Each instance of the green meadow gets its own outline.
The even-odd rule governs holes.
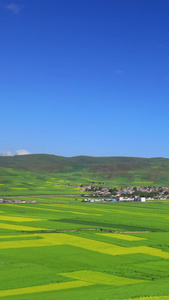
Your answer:
[[[10,300],[59,299],[112,300],[116,299],[165,300],[169,298],[169,206],[168,202],[156,203],[82,203],[80,198],[74,201],[67,197],[36,197],[37,204],[0,204],[0,299]]]

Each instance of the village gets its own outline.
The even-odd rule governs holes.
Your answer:
[[[83,192],[91,192],[88,197],[109,197],[110,199],[103,200],[108,202],[108,200],[115,201],[131,201],[144,202],[147,200],[159,199],[160,200],[169,198],[169,188],[165,187],[142,187],[144,186],[134,187],[134,186],[122,188],[119,189],[115,188],[102,187],[94,185],[90,185],[82,188]]]
[[[149,200],[154,199],[165,199],[169,198],[169,187],[161,187],[141,186],[136,186],[138,187],[132,186],[120,188],[112,187],[104,187],[105,183],[103,182],[95,182],[93,181],[86,185],[81,184],[81,185],[58,184],[54,184],[54,186],[65,187],[79,188],[84,192],[88,192],[86,193],[88,194],[84,193],[83,196],[87,195],[91,197],[101,197],[103,196],[117,198],[121,197],[126,198],[130,198],[144,197]]]

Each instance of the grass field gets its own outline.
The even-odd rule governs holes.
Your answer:
[[[162,203],[111,203],[102,204],[74,202],[62,201],[58,198],[58,203],[54,197],[45,198],[46,203],[40,201],[35,204],[1,204],[0,212],[0,298],[6,300],[63,299],[110,300],[117,299],[162,300],[169,300],[169,206]],[[116,233],[103,231],[108,229],[114,231],[121,231]],[[76,230],[70,232],[65,230]]]

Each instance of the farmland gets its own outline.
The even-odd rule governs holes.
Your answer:
[[[124,299],[157,300],[169,299],[169,287],[168,283],[169,271],[169,206],[167,201],[160,204],[156,203],[119,203],[105,204],[85,203],[62,197],[36,197],[37,204],[1,204],[0,209],[0,259],[1,269],[0,278],[1,286],[0,299],[13,300],[40,299],[44,300],[51,299],[80,299],[103,300]]]

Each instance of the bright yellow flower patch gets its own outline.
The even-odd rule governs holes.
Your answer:
[[[135,284],[139,283],[144,282],[144,280],[140,280],[122,277],[108,274],[101,272],[97,272],[90,270],[83,270],[81,271],[65,273],[62,273],[61,275],[79,280],[83,280],[94,284],[113,285],[120,285]]]
[[[68,289],[75,288],[92,285],[88,282],[80,281],[73,281],[69,282],[64,282],[51,284],[38,286],[22,288],[7,290],[2,290],[0,294],[0,297],[14,296],[19,295],[36,293],[50,291],[54,291],[64,289]]]
[[[37,240],[17,241],[14,243],[13,241],[3,242],[0,243],[0,248],[7,248],[32,247],[36,246],[40,247],[42,246],[61,245],[65,245],[65,244],[78,247],[97,252],[112,255],[122,255],[140,253],[146,254],[150,255],[164,258],[169,260],[169,253],[155,248],[145,246],[131,247],[124,247],[111,244],[90,239],[80,237],[66,234],[62,233],[42,234],[39,233],[38,236],[44,238]],[[0,228],[14,229],[19,230],[41,230],[43,229],[30,227],[14,225],[4,224],[0,223]]]
[[[0,216],[0,221],[7,221],[22,222],[28,222],[37,221],[41,221],[41,219],[35,219],[31,218],[19,217],[21,216],[17,217],[6,216],[2,215],[4,216]]]
[[[146,238],[142,238],[134,236],[132,236],[127,234],[123,234],[119,233],[121,234],[113,233],[95,233],[98,235],[109,237],[120,239],[124,240],[133,241],[146,240]]]
[[[58,207],[70,209],[70,208],[73,209],[80,210],[80,211],[82,210],[91,212],[92,211],[99,211],[103,212],[105,210],[94,209],[93,206],[91,211],[91,208],[79,206],[74,207],[76,206],[69,204],[60,204],[56,203],[58,204],[48,204],[48,206],[53,207],[59,208]],[[88,213],[88,215],[102,216],[101,215],[101,214]],[[45,206],[47,205],[45,204],[40,204]],[[77,213],[79,213],[78,211]]]
[[[39,210],[52,211],[60,212],[63,213],[61,212],[66,213],[78,214],[87,215],[93,215],[93,214],[82,212],[69,211],[57,209],[42,208],[40,207],[32,207],[26,206],[23,208],[37,209]],[[22,207],[19,205],[17,205],[17,207]],[[97,215],[101,216],[100,214]]]
[[[127,300],[169,300],[169,295],[165,295],[167,296],[154,296],[146,297],[132,298],[124,299]]]
[[[36,234],[37,235],[33,234],[23,234],[25,235],[22,234],[20,235],[8,235],[4,236],[2,235],[1,234],[0,239],[11,239],[26,237],[26,238],[29,237],[34,237],[38,235]]]
[[[20,190],[28,190],[28,188],[15,187],[11,187],[11,189]]]
[[[30,227],[22,225],[16,225],[4,223],[0,223],[0,228],[5,229],[15,230],[24,231],[30,231],[45,230],[50,230],[48,229],[42,228]]]

